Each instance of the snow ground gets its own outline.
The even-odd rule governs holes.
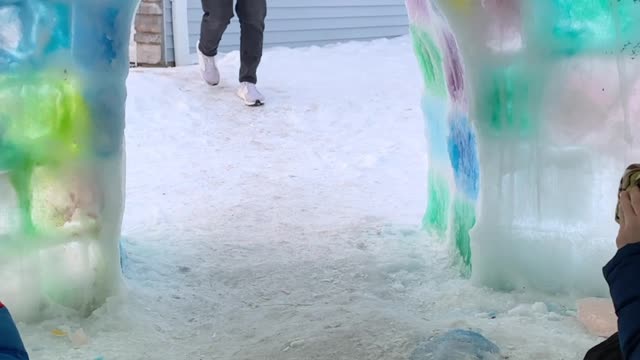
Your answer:
[[[509,359],[582,359],[586,350],[597,342],[576,320],[574,300],[528,293],[498,293],[471,285],[448,266],[447,248],[418,231],[426,200],[426,162],[422,115],[419,107],[422,85],[408,36],[399,39],[300,49],[274,49],[266,51],[259,81],[269,103],[263,108],[245,108],[234,96],[239,54],[235,52],[218,59],[224,79],[220,87],[211,88],[199,81],[196,67],[176,69],[136,69],[130,74],[127,131],[127,206],[123,231],[128,258],[125,273],[127,290],[85,320],[66,314],[39,324],[19,324],[33,359],[127,359],[299,359],[406,359],[422,339],[454,327],[476,329],[500,346]],[[90,338],[89,344],[75,349],[67,338],[50,334],[56,327],[70,332],[81,327]]]

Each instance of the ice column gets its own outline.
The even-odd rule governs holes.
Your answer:
[[[125,83],[129,68],[128,49],[132,18],[137,0],[0,0],[0,130],[0,297],[18,319],[37,318],[58,305],[89,313],[117,290],[120,280],[119,240],[124,199],[124,130],[126,90]]]

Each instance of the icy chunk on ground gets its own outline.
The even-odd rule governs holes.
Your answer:
[[[412,360],[496,360],[501,359],[500,354],[500,348],[480,334],[472,331],[456,329],[444,334],[433,338],[420,345],[414,350],[409,359]]]
[[[604,337],[608,337],[617,332],[617,318],[613,304],[610,299],[596,298],[586,298],[578,301],[578,319],[586,328],[593,335]]]

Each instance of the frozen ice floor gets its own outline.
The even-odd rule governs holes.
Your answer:
[[[140,359],[283,359],[309,360],[314,359],[407,359],[422,339],[451,328],[475,328],[498,345],[509,359],[579,359],[599,340],[587,334],[575,317],[575,301],[523,291],[507,294],[474,287],[448,266],[447,248],[418,231],[426,201],[426,159],[420,99],[422,84],[408,36],[398,39],[291,50],[277,49],[266,51],[259,82],[269,102],[263,108],[246,108],[234,95],[239,56],[236,51],[219,59],[224,83],[214,89],[200,82],[196,67],[176,69],[134,69],[130,75],[127,129],[127,205],[123,234],[127,256],[125,272],[127,291],[84,320],[66,313],[40,324],[19,324],[33,359],[133,360]],[[68,337],[51,334],[56,328],[70,334],[82,327],[90,343],[76,348]]]

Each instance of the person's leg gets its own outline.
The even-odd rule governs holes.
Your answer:
[[[202,0],[202,7],[204,12],[201,24],[201,31],[199,45],[199,49],[202,54],[208,57],[212,57],[217,55],[218,47],[223,34],[233,17],[233,0]]]
[[[241,65],[239,77],[239,82],[257,83],[257,70],[262,57],[263,43],[263,35],[265,27],[265,20],[267,12],[266,0],[238,0],[236,7],[236,11],[241,25]]]

